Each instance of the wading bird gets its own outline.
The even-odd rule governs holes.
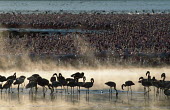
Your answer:
[[[0,74],[0,82],[3,83],[3,82],[8,80],[7,79],[5,76],[1,76]]]
[[[107,82],[105,84],[110,87],[109,92],[110,93],[112,93],[112,86],[116,92],[116,97],[118,97],[118,92],[116,88],[116,83],[111,81]]]
[[[76,79],[74,80],[72,80],[68,82],[67,86],[71,87],[71,94],[74,94],[74,87],[77,86],[77,82]]]
[[[143,77],[140,77],[138,82],[142,84],[143,87],[144,85],[144,89],[145,95],[147,92],[148,94],[150,90],[151,92],[150,86],[152,86],[153,85],[151,79],[149,82],[148,79],[144,79]],[[146,91],[146,87],[148,87],[148,91]]]
[[[32,88],[31,85],[33,86],[34,85],[35,86],[35,91],[37,92],[38,87],[37,87],[37,79],[38,79],[38,77],[40,77],[40,75],[39,74],[33,74],[33,75],[27,78],[27,80],[29,80],[30,84],[28,85],[29,88]],[[35,85],[34,84],[35,84]],[[32,89],[31,89],[32,90]]]
[[[21,85],[24,81],[26,77],[24,76],[20,76],[18,79],[17,77],[14,83],[14,85],[18,84],[18,89],[17,87],[19,93],[19,89],[20,83]],[[22,90],[23,92],[23,89]]]
[[[80,73],[81,72],[77,72],[73,74],[70,76],[75,78],[73,79],[79,79],[84,77],[84,72]]]
[[[53,89],[56,88],[56,94],[57,92],[57,87],[62,87],[62,84],[56,80],[57,74],[55,72],[51,78],[50,77],[51,85]],[[56,76],[56,77],[55,78],[55,76]]]
[[[9,91],[7,92],[10,92],[10,88],[12,93],[12,85],[14,81],[16,78],[16,73],[14,73],[14,74],[8,77],[7,76],[7,81],[3,86],[3,87],[1,88],[6,89],[6,92],[8,88]]]
[[[91,88],[92,87],[94,83],[94,79],[92,78],[91,77],[91,82],[85,82],[83,86],[83,87],[87,88],[86,94],[87,92],[89,95],[89,88]]]
[[[48,88],[44,87],[49,85],[49,81],[47,79],[40,77],[38,77],[37,80],[37,84],[43,87],[43,94],[44,92],[44,95],[47,90],[47,89]],[[46,90],[45,91],[45,89],[46,89]]]
[[[80,87],[84,87],[83,86],[85,83],[86,78],[87,77],[83,76],[83,82],[79,82],[77,78],[76,80],[77,82],[78,91],[80,94]]]
[[[127,85],[128,89],[127,94],[129,91],[129,87],[131,91],[131,95],[132,94],[132,90],[131,86],[136,85],[131,81],[126,81],[125,84],[122,84],[121,88],[122,86],[122,90],[124,90],[123,87],[126,87]]]

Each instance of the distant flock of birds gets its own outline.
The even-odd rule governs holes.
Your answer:
[[[36,93],[38,89],[38,85],[42,87],[43,89],[43,91],[44,95],[49,88],[51,90],[51,94],[53,94],[55,90],[58,91],[57,88],[59,87],[63,88],[63,89],[66,93],[70,93],[68,90],[69,86],[71,89],[71,94],[74,94],[74,88],[77,87],[77,93],[80,93],[80,88],[83,87],[87,89],[85,94],[89,94],[89,89],[93,86],[94,82],[94,81],[93,77],[89,82],[86,82],[86,78],[83,72],[82,73],[78,72],[72,74],[70,78],[65,78],[60,72],[59,74],[55,73],[54,73],[50,79],[50,81],[44,78],[43,78],[38,74],[34,74],[27,78],[28,82],[28,83],[25,87],[26,89],[30,88],[30,92],[33,92],[33,88]],[[161,74],[161,80],[156,79],[155,77],[151,77],[150,72],[151,71],[147,71],[146,74],[147,78],[141,77],[140,77],[138,82],[144,87],[144,94],[149,94],[150,90],[151,91],[150,87],[153,86],[154,88],[154,93],[156,92],[157,95],[162,91],[166,96],[170,96],[170,81],[166,81],[166,74],[164,73]],[[6,89],[6,93],[8,88],[8,92],[14,92],[10,89],[12,89],[12,85],[18,85],[17,89],[19,93],[20,88],[20,84],[21,86],[24,82],[26,78],[25,76],[16,77],[16,73],[15,73],[12,75],[7,77],[3,76],[0,75],[0,80],[1,84],[0,85],[1,93],[3,89]],[[112,81],[109,81],[104,84],[110,87],[109,92],[110,93],[112,93],[112,88],[114,88],[116,95],[117,98],[118,96],[118,91],[116,88],[116,83]],[[130,89],[132,95],[132,90],[131,86],[135,85],[133,82],[133,81],[128,80],[130,81],[126,81],[121,87],[123,91],[124,89],[124,87],[128,87],[127,93],[128,93]],[[80,79],[84,79],[83,80],[81,83]],[[155,88],[157,88],[157,89],[155,92]],[[22,87],[22,91],[23,93],[23,89]],[[145,89],[148,88],[148,90]],[[4,84],[2,83],[5,82]]]

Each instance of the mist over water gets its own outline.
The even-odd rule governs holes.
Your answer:
[[[63,76],[67,78],[71,77],[71,74],[78,72],[84,72],[86,77],[86,81],[90,81],[91,78],[94,78],[94,84],[92,88],[90,88],[90,93],[88,97],[85,93],[86,89],[82,88],[80,95],[74,94],[65,94],[59,87],[59,92],[51,95],[49,89],[44,96],[42,92],[42,88],[38,85],[38,93],[29,94],[29,89],[25,89],[24,85],[24,92],[17,93],[17,86],[12,86],[14,93],[9,93],[4,90],[0,94],[0,110],[48,110],[46,109],[55,110],[114,110],[112,109],[121,110],[127,109],[134,110],[170,110],[170,99],[168,98],[162,93],[157,97],[155,95],[153,86],[151,89],[150,96],[144,96],[143,87],[142,85],[138,83],[139,77],[144,76],[142,77],[147,78],[146,74],[147,70],[151,72],[151,77],[155,76],[157,80],[161,80],[161,74],[166,73],[166,80],[170,80],[170,70],[169,66],[153,67],[149,66],[145,67],[141,67],[138,65],[128,65],[124,66],[117,64],[111,64],[110,62],[103,64],[91,59],[94,59],[95,56],[90,52],[88,48],[80,48],[80,51],[84,51],[85,54],[88,54],[89,65],[87,66],[75,64],[64,63],[51,59],[32,59],[29,54],[29,48],[25,50],[23,49],[21,54],[16,55],[12,54],[8,54],[9,50],[6,42],[4,42],[4,37],[0,32],[0,75],[7,76],[13,75],[14,71],[18,77],[24,74],[27,78],[33,74],[40,74],[44,78],[49,80],[54,73],[62,73]],[[69,1],[66,0],[62,1],[55,0],[53,1],[48,1],[44,0],[40,1],[28,0],[2,1],[0,0],[0,12],[21,12],[52,11],[56,12],[69,11],[73,12],[74,11],[99,11],[103,10],[107,12],[114,11],[122,11],[133,12],[137,11],[142,12],[142,10],[149,10],[145,12],[151,12],[151,10],[157,10],[158,13],[164,11],[169,13],[170,7],[170,0],[111,0],[101,1],[103,0],[87,1],[84,0],[78,1],[73,0]],[[115,95],[115,91],[110,97],[108,90],[110,88],[104,84],[109,81],[113,81],[116,83],[116,87],[119,92],[118,99]],[[127,88],[121,89],[121,85],[129,80],[133,81],[136,84],[132,88],[133,91],[132,94],[127,94]],[[82,39],[77,39],[83,43],[86,42]],[[25,79],[25,84],[27,84],[29,80]]]
[[[166,110],[170,108],[169,100],[162,93],[159,97],[155,97],[153,91],[153,87],[149,98],[144,96],[143,91],[143,87],[138,82],[139,77],[142,76],[146,78],[146,71],[151,71],[151,76],[155,76],[157,79],[161,79],[161,75],[164,71],[167,75],[166,81],[170,79],[169,75],[169,71],[170,71],[169,67],[159,67],[155,68],[149,67],[144,68],[131,66],[119,66],[103,65],[99,65],[95,68],[86,67],[76,68],[70,65],[66,66],[61,65],[59,66],[53,61],[33,61],[26,55],[20,57],[20,64],[19,66],[16,59],[10,59],[18,65],[16,66],[9,66],[10,64],[7,59],[0,59],[1,65],[7,65],[5,69],[1,68],[0,75],[8,76],[13,74],[15,72],[17,73],[17,77],[24,74],[27,78],[33,74],[40,74],[44,78],[49,79],[55,73],[62,73],[64,77],[70,77],[72,73],[80,72],[84,72],[86,77],[86,81],[90,81],[90,78],[94,78],[95,81],[93,86],[88,97],[85,93],[85,89],[82,87],[80,97],[76,94],[72,95],[60,92],[58,93],[54,93],[54,95],[50,95],[50,91],[48,90],[45,96],[41,92],[42,90],[40,86],[37,94],[29,94],[29,89],[24,89],[24,92],[17,93],[17,86],[13,86],[14,93],[9,93],[4,90],[0,95],[0,105],[2,110],[23,110],[23,108],[26,110],[36,110],[38,109],[45,110],[49,109],[54,110],[58,109],[59,110],[92,110],[105,109],[110,110],[114,109],[121,110],[127,109],[136,110],[136,109],[141,110],[160,110],[164,109]],[[109,94],[108,91],[109,88],[104,83],[108,81],[112,81],[116,82],[117,86],[117,90],[120,91],[119,95],[117,100],[114,92],[111,97]],[[124,88],[125,93],[121,90],[121,86],[126,80],[132,80],[136,85],[132,86],[133,95],[126,95],[127,88]],[[26,79],[25,84],[29,83]]]

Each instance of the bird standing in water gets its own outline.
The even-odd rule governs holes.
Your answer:
[[[26,77],[24,76],[20,76],[18,79],[17,77],[14,83],[14,85],[18,84],[18,89],[17,87],[19,93],[19,89],[20,83],[21,85],[24,81]],[[23,89],[22,90],[23,92]]]
[[[124,85],[123,83],[121,87],[123,88],[121,89],[124,90],[123,87],[126,87],[127,85],[128,89],[127,94],[129,92],[129,88],[131,90],[131,94],[132,94],[132,90],[131,86],[136,85],[131,81],[126,81]]]
[[[87,92],[89,95],[89,88],[91,88],[93,86],[94,80],[95,79],[91,78],[91,82],[85,82],[83,86],[83,87],[87,88],[86,94]]]
[[[112,93],[112,87],[114,87],[114,89],[116,92],[116,97],[118,97],[118,92],[116,88],[116,83],[111,81],[107,82],[105,84],[110,87],[109,92],[110,93]]]
[[[14,81],[16,78],[16,73],[14,73],[14,74],[8,77],[7,78],[7,82],[3,85],[2,89],[7,89],[5,90],[9,89],[8,93],[9,91],[10,93],[10,87],[11,89],[11,93],[12,91],[12,85]]]

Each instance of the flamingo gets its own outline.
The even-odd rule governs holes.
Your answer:
[[[9,89],[8,93],[9,91],[10,93],[10,88],[13,89],[11,87],[13,83],[16,78],[16,71],[14,74],[6,78],[7,82],[4,84],[2,88],[7,90],[8,89]],[[11,91],[12,91],[12,90],[11,89]]]
[[[52,87],[55,87],[56,89],[56,93],[57,91],[57,87],[61,86],[62,88],[62,84],[60,82],[56,81],[57,74],[55,72],[52,77],[51,76],[50,80],[52,84],[51,83]],[[56,74],[56,78],[55,76]]]
[[[67,86],[67,82],[65,78],[65,76],[64,78],[60,72],[59,75],[57,78],[57,80],[61,83],[65,90],[66,93],[66,90],[64,86]]]
[[[51,91],[51,93],[49,94],[53,94],[54,90],[52,84],[48,84],[48,87]]]
[[[14,74],[6,78],[6,80],[12,79],[15,80],[16,78],[16,71]]]
[[[1,76],[0,74],[0,83],[1,81],[0,88],[2,93],[3,86],[2,85],[4,81],[8,81],[7,80],[5,76]]]
[[[8,80],[7,79],[5,76],[1,76],[0,74],[0,82],[3,83],[3,82]]]
[[[10,87],[12,86],[14,79],[8,79],[6,83],[2,86],[2,89],[6,89],[6,92],[8,88],[9,91],[8,91],[10,94]]]
[[[151,80],[150,71],[147,71],[146,74],[147,77],[148,75],[148,79],[146,80],[150,81]]]
[[[38,77],[40,77],[40,75],[39,74],[34,74],[26,79],[29,80],[30,84],[28,87],[32,85],[33,86],[35,84],[35,89],[37,93],[37,89],[39,88],[37,87],[37,79],[38,79]],[[33,85],[32,84],[33,84]],[[32,88],[32,87],[31,88]],[[32,89],[31,90],[32,90]]]
[[[91,77],[91,82],[85,82],[83,86],[83,87],[87,88],[86,94],[87,92],[89,95],[89,88],[91,88],[92,87],[94,83],[94,79],[92,78]]]
[[[116,97],[118,97],[118,92],[116,88],[116,83],[111,81],[107,82],[105,84],[110,87],[109,92],[112,93],[112,87],[114,87],[114,89],[116,92]]]
[[[165,89],[164,92],[164,93],[166,96],[170,96],[170,90],[169,89]]]
[[[38,77],[37,80],[38,85],[42,86],[43,88],[43,93],[45,94],[44,88],[45,89],[46,89],[47,92],[47,88],[44,86],[48,86],[49,85],[49,81],[47,79],[40,77]]]
[[[167,84],[165,91],[164,89],[164,93],[168,98],[170,95],[170,89],[169,91],[170,87],[170,83],[168,86]]]
[[[74,87],[77,86],[77,82],[76,79],[74,80],[68,81],[70,82],[66,85],[70,87],[71,87],[71,94],[74,94]]]
[[[131,86],[135,85],[132,81],[128,80],[130,81],[126,81],[125,84],[122,84],[121,88],[122,86],[122,90],[124,90],[123,87],[129,86],[128,87],[128,89],[127,94],[129,91],[129,87],[131,89],[131,93],[132,95],[132,90]]]
[[[31,89],[35,87],[36,89],[37,87],[37,82],[35,81],[28,81],[30,82],[26,85],[26,89],[31,88],[29,92],[33,90]],[[37,92],[37,91],[36,90],[36,92]]]
[[[140,83],[144,86],[144,90],[145,94],[148,93],[150,93],[148,92],[152,90],[149,88],[149,87],[153,85],[151,81],[148,81],[148,79],[145,79],[142,77],[139,78],[139,83]],[[148,91],[146,93],[146,87],[148,87]]]
[[[83,76],[83,82],[78,82],[78,78],[77,81],[77,85],[79,89],[78,91],[80,94],[80,87],[84,87],[83,86],[85,83],[86,78],[87,77]]]
[[[74,79],[78,78],[79,79],[84,77],[84,72],[80,73],[81,72],[77,72],[73,74],[70,76],[75,78]]]
[[[14,83],[14,85],[18,84],[18,91],[19,93],[19,89],[20,83],[21,85],[24,81],[26,77],[24,76],[20,76],[18,79],[17,77]],[[23,90],[22,89],[22,91],[23,91]]]

